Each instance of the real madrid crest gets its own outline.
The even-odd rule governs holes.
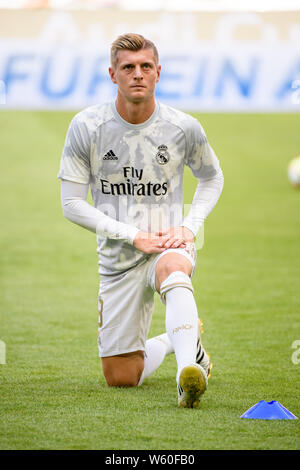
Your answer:
[[[159,164],[162,165],[163,165],[169,162],[170,156],[168,152],[168,147],[165,145],[159,145],[158,147],[158,151],[156,155],[156,159]]]

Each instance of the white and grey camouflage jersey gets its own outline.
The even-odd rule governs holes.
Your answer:
[[[73,118],[67,134],[58,176],[59,178],[90,185],[93,201],[96,208],[117,220],[134,226],[146,232],[155,232],[183,223],[183,179],[184,165],[189,166],[195,177],[200,180],[212,178],[219,170],[219,162],[208,142],[205,133],[197,120],[189,115],[156,101],[155,111],[146,122],[136,125],[131,124],[121,118],[117,111],[114,103],[92,106],[80,112]],[[98,236],[99,274],[110,275],[125,272],[149,257],[127,242]]]

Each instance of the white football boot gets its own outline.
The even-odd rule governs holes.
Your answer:
[[[196,362],[195,364],[191,364],[183,368],[180,374],[178,387],[178,406],[186,408],[194,408],[198,407],[200,399],[207,387],[208,378],[210,375],[212,364],[209,357],[201,343],[201,333],[203,330],[203,324],[199,318],[198,325],[198,336],[197,345]]]
[[[207,375],[207,378],[209,378],[211,374],[211,370],[213,365],[210,360],[209,354],[206,352],[202,344],[201,343],[201,334],[203,331],[203,324],[200,318],[198,321],[198,333],[197,346],[196,363],[203,367]]]

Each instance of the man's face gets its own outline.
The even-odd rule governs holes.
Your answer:
[[[156,84],[159,80],[161,67],[157,65],[154,58],[152,49],[143,49],[139,51],[122,50],[118,52],[116,66],[108,68],[112,81],[118,85],[118,92],[127,101],[136,103],[146,101],[154,95],[155,88]]]

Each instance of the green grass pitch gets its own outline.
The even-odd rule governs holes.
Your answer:
[[[178,409],[175,381],[176,365],[174,356],[167,357],[161,368],[140,387],[135,389],[110,389],[105,385],[96,344],[98,315],[97,308],[98,274],[95,235],[63,219],[60,204],[59,182],[56,178],[66,130],[74,112],[8,112],[3,110],[0,114],[1,191],[0,312],[0,339],[6,344],[6,364],[0,364],[0,449],[150,449],[154,450],[233,449],[300,449],[300,420],[271,421],[240,419],[241,414],[260,400],[277,400],[300,418],[300,365],[292,362],[293,342],[300,339],[300,192],[291,187],[287,180],[287,166],[290,159],[300,154],[299,114],[197,114],[224,170],[225,184],[221,199],[205,223],[205,245],[198,255],[198,266],[193,280],[200,316],[204,321],[203,343],[210,353],[214,365],[208,388],[197,410]],[[164,309],[157,297],[150,337],[164,331]],[[185,203],[191,202],[195,183],[188,170],[185,175]]]

